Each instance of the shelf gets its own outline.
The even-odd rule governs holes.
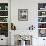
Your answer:
[[[5,37],[8,37],[8,22],[9,24],[8,19],[8,3],[0,3],[0,28],[1,32],[0,30],[0,35],[5,35]]]
[[[7,22],[0,22],[1,23],[9,23]]]
[[[46,17],[46,15],[42,16],[37,16],[40,17]]]
[[[9,17],[7,16],[0,16],[1,17]]]
[[[40,23],[46,23],[46,22],[37,22]]]
[[[1,11],[9,11],[7,10],[0,10]]]
[[[40,11],[46,11],[46,10],[37,10]]]
[[[40,29],[46,29],[46,28],[37,28]]]
[[[38,36],[41,37],[46,37],[46,3],[38,3]]]

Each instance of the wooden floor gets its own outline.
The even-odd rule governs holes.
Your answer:
[[[7,45],[0,45],[1,46],[9,46]]]

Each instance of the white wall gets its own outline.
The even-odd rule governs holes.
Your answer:
[[[36,26],[37,24],[36,25],[37,21],[37,2],[29,0],[12,0],[11,3],[11,13],[12,17],[11,18],[12,22],[16,25],[16,29],[19,30],[25,30],[29,28],[29,26],[33,25],[32,24]],[[28,9],[28,21],[18,21],[18,9]]]
[[[46,0],[11,0],[11,22],[15,24],[17,30],[25,30],[29,29],[29,26],[34,25],[36,30],[38,26],[38,23],[37,25],[38,22],[38,17],[37,19],[38,13],[38,3],[41,3],[39,2],[44,3],[46,2]],[[28,9],[28,21],[18,21],[18,9]]]
[[[36,36],[37,35],[38,36],[38,30],[37,30],[37,27],[38,27],[38,18],[37,17],[38,17],[38,3],[46,3],[46,0],[11,0],[11,22],[15,24],[16,27],[16,29],[18,29],[16,30],[17,31],[17,30],[27,30],[29,26],[33,24],[35,26],[35,32],[37,33],[34,36]],[[18,9],[28,9],[28,21],[18,21]],[[33,46],[41,46],[41,45],[39,45],[41,43],[43,44],[43,40],[41,40],[42,38],[37,38],[37,37],[36,38],[33,38]],[[36,39],[37,38],[37,40]],[[18,32],[19,32],[19,31]],[[33,33],[34,34],[34,33]],[[39,43],[39,44],[38,43]]]

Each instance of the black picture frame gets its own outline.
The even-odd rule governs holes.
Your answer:
[[[18,9],[18,21],[28,21],[28,9]]]

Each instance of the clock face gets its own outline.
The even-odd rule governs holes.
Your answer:
[[[45,34],[45,29],[41,29],[40,33],[43,34]]]
[[[39,37],[46,37],[46,29],[40,29],[39,32]]]

